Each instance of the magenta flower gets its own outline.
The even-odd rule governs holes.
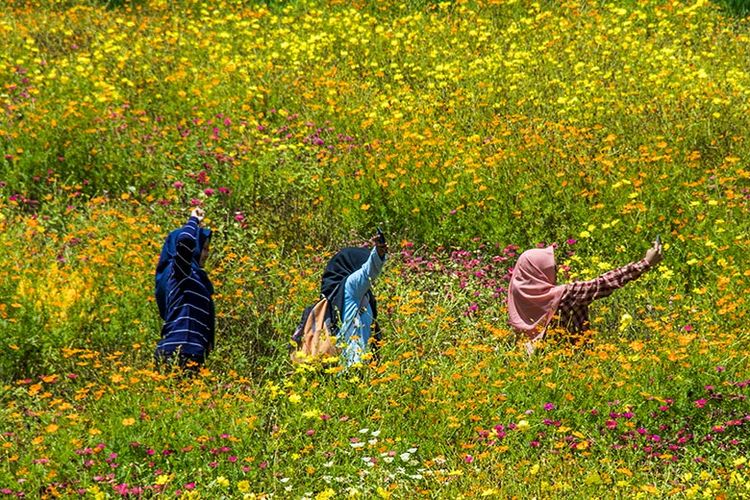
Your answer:
[[[213,188],[207,188],[204,190],[204,194],[207,196],[212,196],[214,193],[215,192]]]
[[[116,493],[117,493],[122,496],[126,496],[128,493],[128,485],[124,483],[120,483],[122,484],[116,485],[113,487]]]
[[[554,404],[550,402],[544,404],[544,408],[546,411],[550,411],[555,409],[556,408]]]
[[[707,401],[706,399],[699,399],[694,402],[694,405],[698,408],[703,408],[705,405]]]
[[[468,464],[472,463],[474,461],[474,457],[471,455],[467,454],[464,458],[464,462]]]
[[[184,183],[180,181],[176,181],[173,183],[173,187],[176,189],[181,189],[184,187]]]

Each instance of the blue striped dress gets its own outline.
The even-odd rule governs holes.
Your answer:
[[[177,237],[176,251],[167,285],[166,298],[166,312],[161,332],[161,340],[157,343],[156,354],[157,358],[164,357],[169,358],[176,352],[195,361],[203,361],[214,346],[215,324],[215,312],[212,298],[213,287],[206,273],[197,263],[202,248],[198,248],[198,218],[191,217]]]

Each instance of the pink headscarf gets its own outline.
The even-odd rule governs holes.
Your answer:
[[[513,271],[510,283],[508,297],[508,313],[511,326],[533,339],[542,335],[547,325],[555,313],[565,289],[565,285],[557,286],[554,254],[552,246],[541,249],[531,249],[522,253],[517,262]]]

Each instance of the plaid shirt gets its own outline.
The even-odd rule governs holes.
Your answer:
[[[641,276],[650,267],[645,259],[608,272],[592,280],[583,282],[576,282],[566,285],[566,289],[559,303],[556,315],[550,324],[550,328],[561,327],[572,333],[580,333],[589,329],[589,314],[588,307],[594,300],[608,296],[629,282]]]

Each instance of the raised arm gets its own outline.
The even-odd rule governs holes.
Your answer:
[[[367,261],[363,264],[361,268],[354,272],[346,279],[345,286],[346,294],[356,299],[357,304],[361,303],[362,299],[369,289],[370,285],[370,281],[376,279],[379,275],[382,269],[383,264],[385,260],[385,255],[380,256],[377,248],[373,248]]]
[[[590,281],[576,282],[567,285],[565,293],[561,302],[571,305],[587,305],[596,300],[610,295],[616,290],[645,273],[648,269],[662,260],[661,245],[657,243],[648,250],[644,258],[638,261],[608,272]]]
[[[608,272],[590,281],[576,282],[570,284],[566,286],[566,291],[562,299],[564,302],[571,303],[578,305],[587,305],[596,300],[610,295],[616,290],[622,287],[629,282],[639,277],[650,267],[645,259]]]
[[[193,254],[195,248],[197,244],[197,236],[199,228],[199,224],[203,217],[203,211],[199,209],[194,209],[187,223],[177,237],[176,248],[176,254],[174,262],[173,271],[175,279],[180,280],[190,275],[192,266]]]

